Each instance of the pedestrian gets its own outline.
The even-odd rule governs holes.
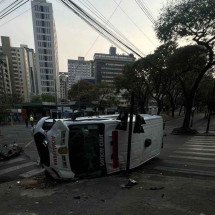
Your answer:
[[[32,115],[30,115],[30,121],[31,127],[33,127],[34,121],[34,119]]]
[[[25,120],[26,128],[28,128],[28,117],[26,117]]]

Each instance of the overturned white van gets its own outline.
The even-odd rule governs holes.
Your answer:
[[[81,117],[74,120],[68,119],[62,119],[54,120],[46,117],[41,119],[37,124],[34,130],[34,137],[41,163],[48,173],[53,177],[57,179],[61,179],[86,176],[101,176],[121,171],[126,169],[128,144],[128,133],[129,115],[126,119],[120,120],[118,115],[111,115],[109,116],[87,117]],[[161,116],[141,115],[134,115],[133,120],[133,125],[131,143],[130,163],[129,170],[139,166],[158,155],[160,153],[163,143],[163,120]]]

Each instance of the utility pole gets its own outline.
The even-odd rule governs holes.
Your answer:
[[[211,112],[213,107],[214,109],[215,101],[215,82],[214,80],[214,84],[212,93],[211,98],[210,97],[209,100],[211,99],[211,101],[210,101],[209,102],[208,111],[209,111],[208,116],[208,120],[207,124],[206,133],[210,132],[209,131],[210,124],[211,118]]]
[[[134,104],[134,93],[133,90],[131,94],[130,109],[130,114],[129,127],[128,140],[127,155],[126,171],[128,174],[130,166],[130,162],[131,146],[132,136],[133,120]]]

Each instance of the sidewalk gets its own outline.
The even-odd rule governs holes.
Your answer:
[[[206,131],[208,119],[205,118],[205,114],[203,113],[199,113],[195,115],[194,116],[192,129],[194,129],[198,131],[199,133],[195,135],[215,135],[215,116],[211,116],[211,119],[209,133],[207,134],[205,133]],[[165,122],[167,130],[166,128],[166,131],[167,133],[171,133],[174,128],[178,128],[182,126],[184,117],[176,117],[178,118],[173,118],[169,119]]]

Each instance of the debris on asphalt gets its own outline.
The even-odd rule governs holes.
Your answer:
[[[105,199],[101,199],[102,202],[106,202],[106,200]]]
[[[3,160],[7,160],[9,159],[17,156],[21,154],[20,153],[24,150],[22,150],[22,146],[21,148],[18,144],[14,143],[15,144],[3,145],[0,144],[0,161]]]
[[[73,198],[76,199],[80,199],[82,197],[78,196],[74,196]]]
[[[40,184],[38,180],[32,179],[24,179],[26,180],[18,181],[17,180],[17,184],[21,185],[20,186],[25,188],[26,189],[31,189],[40,188]]]
[[[163,199],[165,195],[163,194],[161,196]]]
[[[129,179],[127,184],[123,184],[122,183],[121,188],[125,188],[129,189],[129,188],[133,187],[133,186],[138,184],[137,181],[133,180],[134,179]]]
[[[166,187],[153,187],[149,188],[149,190],[161,190],[165,188]]]

